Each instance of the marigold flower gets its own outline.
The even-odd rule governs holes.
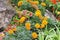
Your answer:
[[[47,20],[48,19],[45,15],[45,17],[43,17],[43,20]]]
[[[19,1],[18,4],[18,6],[21,6],[23,3],[23,1]]]
[[[40,10],[36,10],[35,15],[35,16],[39,17],[41,15],[41,11]]]
[[[32,38],[34,38],[34,39],[38,37],[38,34],[35,32],[32,33]]]
[[[42,6],[46,6],[46,3],[42,2],[41,4]]]
[[[6,35],[2,32],[0,32],[0,40],[4,40],[3,39],[5,36]]]
[[[21,23],[23,23],[26,19],[26,17],[21,17],[19,21]]]
[[[57,12],[58,16],[60,13],[60,12]]]
[[[14,31],[16,31],[18,29],[15,27],[11,29]]]
[[[39,0],[35,0],[33,1],[37,1]]]
[[[40,28],[44,28],[46,26],[43,24],[42,23]]]
[[[8,30],[9,35],[10,34],[13,34],[14,33],[13,30],[9,29],[11,30]]]
[[[41,19],[42,21],[43,18],[42,14],[41,16],[40,14],[39,19]]]
[[[16,11],[17,13],[21,13],[21,11],[17,10]]]
[[[40,28],[40,24],[38,23],[36,23],[35,26],[36,28]]]
[[[29,26],[31,26],[30,22],[26,22],[25,25],[26,29],[29,30],[32,28]]]
[[[6,35],[3,33],[4,32],[0,33],[0,37],[4,37]]]
[[[22,15],[21,11],[17,10],[16,11],[19,17],[20,16]]]
[[[31,1],[31,3],[30,1],[31,5],[38,5],[40,3],[37,1]]]
[[[34,9],[38,10],[39,9],[37,5],[31,5]]]
[[[43,19],[42,24],[47,25],[48,23],[45,19],[44,21]]]
[[[32,0],[27,0],[25,1],[30,2]]]

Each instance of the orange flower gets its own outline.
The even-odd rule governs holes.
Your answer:
[[[34,38],[34,39],[38,37],[38,34],[35,32],[32,33],[32,38]]]
[[[41,13],[41,11],[40,10],[36,10],[35,15],[36,16],[38,16],[36,17],[42,16]]]
[[[32,0],[27,0],[25,1],[30,2]]]
[[[31,26],[30,22],[26,22],[25,25],[26,29],[28,30],[32,29],[29,27]]]
[[[47,20],[48,18],[46,16],[42,19],[44,20]]]
[[[46,26],[43,24],[42,23],[40,28],[44,28]]]
[[[2,31],[0,34],[0,37],[4,37],[5,35]]]
[[[36,23],[35,26],[36,28],[40,28],[40,24],[38,23]]]
[[[60,15],[60,11],[58,11],[57,14]]]
[[[31,5],[38,5],[40,3],[37,1],[31,1],[31,3],[30,1]]]
[[[47,25],[48,23],[45,19],[44,21],[43,19],[42,24]]]
[[[16,31],[17,30],[15,26],[14,28],[11,29],[14,31]]]
[[[46,5],[43,1],[41,4],[42,6],[46,6]]]
[[[41,16],[40,14],[39,19],[41,19],[42,21],[43,18],[42,14]]]
[[[14,33],[13,30],[9,29],[11,30],[8,30],[9,35],[10,34],[13,34]]]
[[[37,5],[31,5],[34,9],[38,10],[39,9]]]
[[[18,21],[21,23],[23,23],[26,19],[26,17],[20,17],[22,18]]]
[[[21,6],[23,3],[23,1],[19,1],[18,4],[18,6]]]

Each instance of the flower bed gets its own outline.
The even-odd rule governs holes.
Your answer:
[[[46,8],[53,13],[54,16],[59,20],[60,20],[60,0],[46,0],[45,3],[47,4]],[[47,3],[48,1],[48,5]]]
[[[38,1],[24,0],[23,1],[17,0],[12,0],[12,5],[16,10],[16,14],[12,19],[9,25],[5,28],[4,33],[5,31],[5,36],[3,40],[9,40],[7,39],[12,40],[60,40],[60,22],[52,20],[53,19],[46,17],[48,16],[44,16],[46,11],[46,8],[49,10],[48,8],[50,8],[46,6],[49,4],[45,4],[45,2]],[[4,36],[4,35],[3,34],[3,36]]]

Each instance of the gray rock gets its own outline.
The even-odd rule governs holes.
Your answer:
[[[15,11],[9,2],[12,0],[0,0],[0,29],[2,27],[6,27],[10,22],[12,17],[14,16],[15,12]],[[52,14],[52,13],[47,10],[46,11],[45,16],[49,16],[47,17],[54,19],[52,20],[56,20],[56,19]]]
[[[6,27],[10,22],[15,13],[15,11],[11,5],[10,3],[9,5],[9,0],[0,0],[0,29],[2,27]]]
[[[53,19],[51,20],[57,21],[53,14],[54,13],[52,13],[46,9],[45,16],[48,16],[46,17]]]

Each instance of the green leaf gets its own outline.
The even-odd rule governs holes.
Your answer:
[[[40,40],[44,40],[44,35],[39,32],[39,33],[38,37],[39,35],[38,39]]]

